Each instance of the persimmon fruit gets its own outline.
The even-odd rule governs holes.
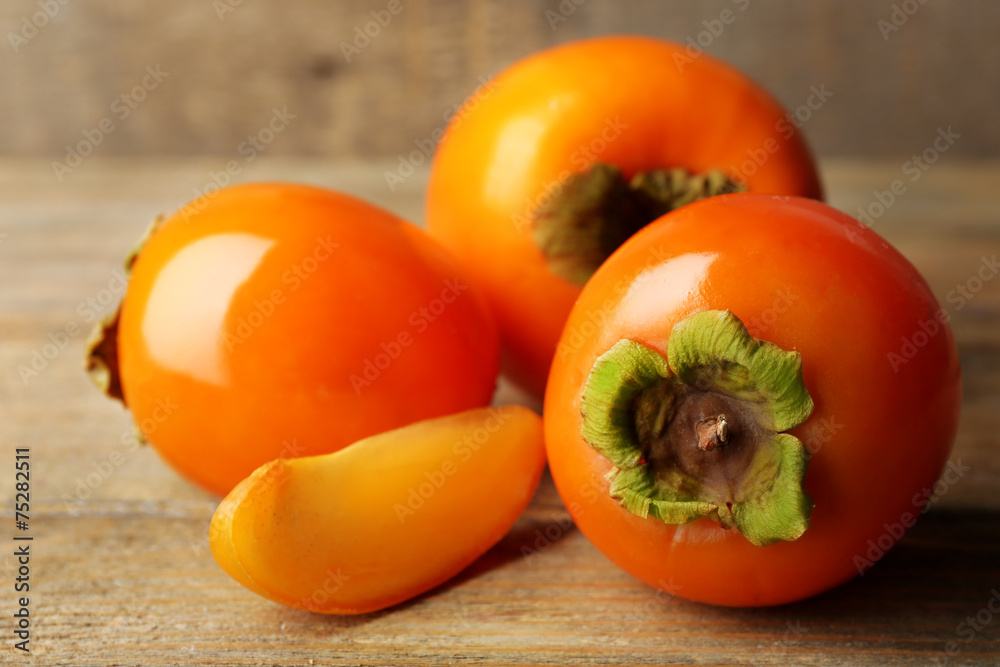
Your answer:
[[[128,284],[119,310],[95,345],[90,365],[127,405],[145,437],[171,466],[205,489],[223,496],[260,465],[277,458],[315,455],[335,451],[366,436],[422,420],[489,404],[495,386],[499,354],[498,332],[484,296],[452,256],[422,230],[377,207],[347,195],[315,187],[280,183],[255,183],[229,187],[192,202],[156,226],[131,262]]]
[[[702,200],[663,216],[622,245],[583,288],[560,341],[545,397],[546,444],[550,469],[559,492],[583,533],[616,564],[651,585],[689,600],[729,606],[776,605],[815,595],[867,570],[904,534],[926,507],[954,440],[961,401],[960,366],[947,315],[916,268],[866,225],[815,200],[751,194],[729,194]],[[903,352],[914,339],[921,343],[915,354]]]
[[[822,191],[816,167],[796,122],[768,92],[736,69],[706,54],[692,58],[682,45],[639,36],[607,36],[566,43],[532,55],[505,70],[455,114],[435,152],[425,206],[429,230],[466,262],[489,296],[501,332],[504,372],[521,386],[541,397],[555,348],[571,308],[588,276],[629,236],[664,213],[699,198],[736,190],[820,198]]]

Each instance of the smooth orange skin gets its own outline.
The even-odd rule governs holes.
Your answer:
[[[622,246],[590,279],[570,317],[549,380],[544,410],[549,464],[559,492],[581,530],[608,557],[640,580],[686,599],[726,606],[774,605],[802,599],[828,589],[858,574],[856,556],[867,561],[872,540],[876,559],[923,508],[948,456],[957,426],[961,395],[959,362],[951,330],[945,325],[894,373],[888,353],[900,353],[903,338],[912,339],[922,321],[933,320],[941,307],[914,267],[868,227],[825,205],[811,200],[757,195],[725,195],[689,205],[652,223]],[[580,438],[582,389],[596,358],[623,337],[637,340],[665,354],[670,329],[689,314],[706,309],[731,309],[747,326],[751,335],[801,353],[804,381],[816,405],[808,420],[792,431],[813,453],[803,486],[816,502],[810,526],[799,540],[761,547],[705,518],[679,527],[630,514],[609,497],[604,477],[612,465]]]
[[[494,390],[499,361],[498,333],[484,297],[444,249],[420,229],[374,206],[340,193],[299,185],[260,183],[224,188],[209,200],[193,202],[166,220],[145,245],[132,269],[121,311],[118,341],[123,393],[136,422],[162,457],[183,475],[213,493],[223,496],[261,464],[279,457],[309,456],[335,451],[366,436],[421,420],[488,404]],[[401,333],[409,335],[409,344],[400,344]]]
[[[258,594],[285,605],[327,614],[356,614],[386,608],[423,593],[453,577],[504,537],[529,503],[545,465],[541,418],[525,407],[507,406],[472,411],[419,423],[363,440],[341,451],[323,456],[270,462],[239,484],[217,509],[210,530],[210,546],[219,565],[237,581]]]
[[[814,162],[799,132],[785,118],[785,111],[766,91],[732,67],[704,54],[692,60],[681,45],[643,37],[620,36],[589,39],[558,46],[520,61],[487,84],[454,116],[435,154],[428,188],[427,215],[429,229],[464,260],[485,287],[501,327],[504,372],[520,385],[541,397],[555,347],[580,288],[551,272],[532,238],[528,217],[573,173],[583,171],[596,161],[617,165],[628,178],[639,171],[668,167],[684,167],[697,173],[715,168],[743,175],[748,191],[820,198],[822,193]],[[742,166],[754,151],[762,164],[746,170]]]

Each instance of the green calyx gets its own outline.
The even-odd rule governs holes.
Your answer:
[[[598,163],[586,171],[571,176],[551,198],[534,212],[532,229],[533,239],[544,255],[550,269],[556,274],[575,284],[582,286],[610,254],[640,229],[657,218],[688,203],[714,195],[743,191],[743,187],[730,179],[721,170],[695,174],[681,168],[661,169],[638,173],[630,181],[613,165]]]
[[[801,488],[810,453],[796,437],[782,432],[801,424],[810,414],[814,406],[802,379],[800,355],[753,338],[735,315],[728,311],[702,311],[683,320],[672,329],[665,356],[634,340],[622,339],[596,361],[583,391],[581,437],[615,465],[609,475],[610,493],[626,510],[643,517],[653,517],[672,524],[682,524],[703,517],[715,520],[724,528],[736,528],[753,544],[760,546],[799,538],[808,527],[813,502]]]

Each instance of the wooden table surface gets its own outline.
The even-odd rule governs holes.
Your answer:
[[[326,617],[281,607],[240,588],[215,565],[207,545],[207,528],[217,500],[178,478],[148,447],[133,451],[121,442],[131,429],[127,413],[95,391],[81,370],[81,354],[94,307],[106,309],[121,291],[114,272],[150,217],[183,204],[225,166],[225,161],[102,161],[94,157],[57,183],[48,161],[0,161],[0,492],[3,503],[2,610],[0,663],[62,665],[245,665],[574,664],[821,665],[1000,665],[1000,568],[1000,278],[979,268],[1000,249],[1000,164],[939,163],[912,183],[900,164],[824,163],[830,202],[852,213],[876,200],[873,193],[905,177],[906,189],[873,225],[921,269],[952,317],[964,369],[965,403],[952,460],[969,468],[900,544],[866,575],[817,598],[780,608],[736,610],[709,607],[658,594],[615,567],[572,528],[549,479],[545,480],[529,510],[501,543],[455,580],[396,609],[355,617]],[[390,192],[382,176],[385,165],[259,160],[247,166],[240,179],[295,179],[351,191],[414,220],[421,219],[422,172]],[[18,565],[13,555],[14,448],[31,451],[31,654],[13,650],[12,616],[17,604],[12,585]],[[976,292],[959,311],[946,300],[949,291],[966,284]],[[50,356],[36,376],[21,377],[36,351]],[[510,389],[501,387],[499,400],[518,400]],[[66,346],[44,348],[51,336]]]

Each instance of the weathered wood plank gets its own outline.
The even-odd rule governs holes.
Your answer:
[[[215,161],[93,160],[56,188],[46,161],[0,161],[0,258],[0,457],[9,462],[16,446],[32,446],[33,578],[35,664],[336,664],[478,664],[983,665],[1000,664],[1000,626],[987,606],[1000,584],[1000,412],[1000,281],[989,279],[959,308],[947,301],[948,292],[973,277],[982,260],[1000,248],[1000,201],[994,191],[1000,165],[941,164],[913,186],[873,224],[922,270],[953,318],[965,376],[965,407],[953,458],[972,467],[891,554],[862,578],[816,599],[776,609],[725,611],[659,595],[612,566],[569,523],[550,480],[545,480],[528,513],[501,544],[453,582],[397,609],[355,618],[324,618],[276,606],[236,586],[215,565],[207,549],[207,525],[217,501],[177,477],[148,448],[132,449],[122,440],[130,430],[128,415],[93,391],[79,367],[89,299],[114,290],[112,271],[152,214],[177,207],[218,167]],[[269,159],[253,163],[240,178],[298,180],[347,189],[419,222],[424,171],[391,192],[384,183],[381,165]],[[832,203],[853,213],[899,175],[899,164],[825,163]],[[72,322],[81,328],[38,375],[22,381],[17,367]],[[10,517],[13,476],[0,473],[0,517]],[[15,563],[9,553],[0,558],[5,583],[10,581]],[[979,615],[982,629],[969,635],[967,617]],[[0,663],[22,664],[5,646]],[[123,460],[103,474],[116,451]],[[505,401],[518,399],[505,387]]]
[[[43,518],[36,529],[37,559],[36,658],[47,664],[338,664],[550,664],[903,665],[990,665],[1000,661],[1000,628],[994,622],[972,637],[957,634],[957,625],[986,607],[1000,582],[1000,514],[931,513],[884,561],[861,579],[812,600],[775,609],[731,610],[708,607],[657,594],[614,567],[574,529],[563,530],[567,520],[547,481],[535,506],[498,546],[452,583],[395,609],[357,617],[322,617],[272,604],[236,586],[214,565],[205,542],[207,515],[174,518],[146,515],[137,507],[127,515]],[[537,541],[547,528],[561,531],[554,541]]]
[[[372,157],[404,154],[442,125],[450,109],[473,92],[480,77],[490,77],[514,61],[549,45],[596,34],[639,33],[694,44],[743,68],[793,110],[807,102],[813,86],[826,88],[833,96],[808,119],[807,134],[820,155],[867,157],[919,153],[933,141],[937,127],[953,126],[963,135],[953,151],[965,156],[995,156],[1000,148],[1000,129],[992,113],[1000,104],[1000,88],[992,84],[1000,74],[1000,44],[994,37],[1000,11],[996,3],[947,0],[924,3],[880,0],[876,2],[707,0],[696,2],[531,0],[513,3],[500,0],[405,1],[401,12],[386,21],[388,0],[260,2],[192,0],[124,5],[113,0],[41,3],[57,9],[48,20],[35,0],[0,3],[0,21],[4,35],[0,87],[9,92],[0,108],[0,153],[62,157],[105,119],[114,126],[94,149],[98,155],[211,154],[236,157],[240,143],[266,126],[276,107],[296,116],[266,149],[267,154]],[[147,67],[162,70],[161,80],[148,79]],[[376,24],[371,12],[379,13],[385,26]]]

